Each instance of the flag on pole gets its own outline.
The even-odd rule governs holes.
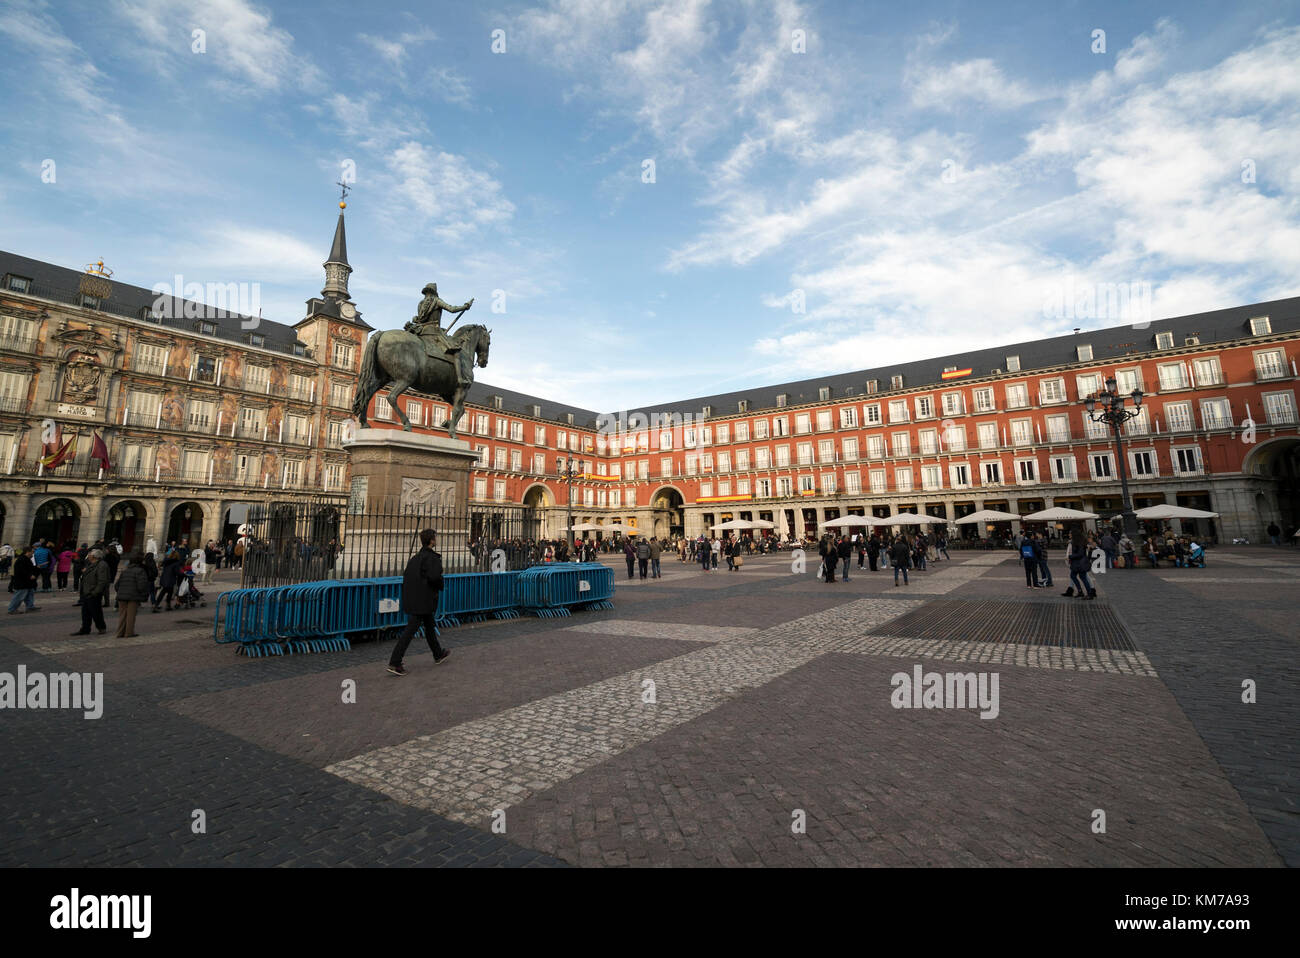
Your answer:
[[[99,461],[101,470],[108,472],[111,468],[108,449],[104,441],[99,434],[95,432],[90,458]]]
[[[40,460],[43,466],[47,469],[53,469],[57,467],[67,460],[75,456],[77,438],[75,435],[54,452],[44,457]]]

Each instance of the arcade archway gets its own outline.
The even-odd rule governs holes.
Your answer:
[[[172,510],[169,520],[167,538],[168,542],[175,542],[179,544],[182,539],[188,540],[188,545],[192,549],[201,544],[198,540],[202,532],[204,514],[202,508],[195,502],[186,502],[177,506]]]
[[[681,492],[674,487],[668,486],[656,491],[650,498],[652,513],[652,535],[660,539],[669,539],[676,536],[684,535],[684,498]]]
[[[49,540],[60,546],[71,541],[76,541],[80,530],[80,509],[73,501],[63,498],[55,498],[38,505],[28,543],[40,540]]]
[[[135,548],[143,548],[145,544],[147,511],[143,504],[135,500],[124,500],[111,505],[105,515],[105,524],[103,536],[105,542],[116,540],[121,545],[123,552],[129,553]]]

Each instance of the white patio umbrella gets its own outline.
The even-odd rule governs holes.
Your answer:
[[[742,519],[734,519],[719,523],[709,527],[713,530],[736,530],[752,528],[750,521]]]
[[[1056,507],[1024,515],[1020,517],[1022,521],[1062,521],[1095,519],[1100,518],[1099,514],[1061,507]]]
[[[1162,504],[1135,510],[1135,514],[1139,519],[1146,520],[1216,518],[1220,515],[1214,512],[1193,509],[1174,505]]]
[[[823,528],[869,527],[878,522],[874,517],[851,515],[847,515],[821,523]]]
[[[570,527],[564,527],[564,531],[589,531],[602,528],[601,526],[591,523],[581,523]]]
[[[773,522],[759,519],[757,520],[749,520],[749,524],[751,528],[760,529],[775,529],[777,525]]]
[[[1001,511],[984,509],[955,520],[955,524],[962,524],[983,523],[1005,521],[1017,521],[1021,518],[1019,515]]]
[[[910,513],[900,513],[885,517],[876,517],[871,524],[886,527],[897,525],[913,525],[917,526],[938,523],[946,523],[947,519],[940,517],[935,517]]]

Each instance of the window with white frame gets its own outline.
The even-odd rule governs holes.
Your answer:
[[[1200,386],[1218,385],[1222,382],[1221,368],[1217,357],[1206,358],[1193,360],[1193,371],[1195,385]]]
[[[812,475],[799,475],[799,488],[801,493],[810,493],[814,492],[816,488],[815,483],[815,477]]]
[[[785,436],[789,434],[788,425],[788,417],[775,417],[772,421],[773,428],[772,432],[773,436],[780,437]]]
[[[717,440],[718,444],[726,444],[730,442],[730,425],[726,423],[721,423],[716,426]]]
[[[1063,442],[1069,440],[1069,417],[1065,414],[1057,414],[1045,417],[1046,434],[1048,442]]]
[[[809,413],[797,413],[795,419],[795,428],[797,434],[805,434],[811,431],[811,422]]]
[[[535,425],[534,430],[534,444],[545,446],[547,442],[547,431],[545,426],[539,425]]]
[[[513,421],[510,424],[510,440],[517,442],[523,442],[523,422]]]
[[[1011,429],[1010,432],[1012,444],[1018,446],[1029,445],[1033,443],[1034,436],[1032,426],[1032,421],[1029,419],[1017,419],[1010,422]]]
[[[1198,447],[1180,447],[1172,449],[1172,455],[1175,473],[1180,475],[1187,474],[1199,474],[1202,470],[1200,452]]]
[[[946,416],[954,416],[964,414],[964,401],[962,392],[949,392],[943,394],[941,398],[943,414]]]
[[[847,437],[842,440],[842,450],[844,459],[847,463],[859,459],[859,448],[858,439],[854,437]]]
[[[712,445],[712,426],[706,425],[701,427],[700,432],[700,441],[701,445]]]
[[[748,421],[740,421],[735,424],[735,438],[736,442],[745,442],[749,441],[750,435],[750,425]]]
[[[894,456],[907,456],[911,454],[910,434],[906,432],[892,433],[892,443]]]
[[[330,397],[331,405],[342,408],[348,408],[351,404],[353,388],[345,383],[333,383],[330,387]]]
[[[996,407],[993,387],[982,387],[974,390],[974,398],[975,410],[978,412],[988,412],[995,411]]]
[[[833,427],[833,418],[831,410],[819,410],[816,415],[817,417],[817,427],[818,431],[830,431]]]
[[[1129,452],[1129,462],[1132,475],[1138,478],[1157,476],[1157,459],[1153,450],[1135,450]]]
[[[1201,400],[1201,411],[1202,427],[1208,430],[1230,428],[1233,424],[1231,410],[1229,402],[1225,397],[1218,399]]]
[[[878,403],[863,406],[863,424],[868,426],[881,424],[882,420],[881,415],[881,408]]]
[[[1020,459],[1016,461],[1017,475],[1018,482],[1022,484],[1031,484],[1037,482],[1037,460],[1033,459]]]
[[[823,493],[828,494],[835,494],[837,487],[835,473],[823,473],[821,477],[822,489]]]
[[[857,494],[861,492],[860,473],[856,472],[847,472],[844,474],[845,488],[845,492],[849,494]]]
[[[812,443],[802,442],[797,445],[797,451],[798,463],[802,465],[810,464],[812,461]]]
[[[730,496],[732,493],[732,488],[730,480],[720,480],[718,483],[718,496]]]
[[[1000,461],[981,462],[982,478],[982,485],[998,485],[1002,482]]]
[[[966,426],[953,423],[947,426],[943,431],[942,437],[944,445],[949,451],[956,452],[966,451]]]
[[[489,435],[489,416],[484,413],[477,413],[474,418],[474,431],[476,435],[486,436]]]
[[[1294,392],[1283,392],[1263,393],[1263,399],[1267,420],[1270,425],[1295,424],[1297,420]]]
[[[585,489],[583,492],[583,504],[588,507],[593,507],[595,504],[595,495],[593,489]]]
[[[1165,403],[1163,407],[1167,428],[1171,431],[1192,431],[1195,427],[1191,402],[1180,402],[1178,403]]]
[[[1028,396],[1027,385],[1023,383],[1014,383],[1006,386],[1006,401],[1008,409],[1026,408],[1029,404]]]
[[[887,492],[886,474],[885,470],[881,469],[876,469],[869,472],[870,491],[875,494]]]
[[[339,463],[327,463],[324,468],[323,477],[324,488],[327,490],[334,490],[341,489],[343,484],[344,466]]]
[[[1108,437],[1110,433],[1110,428],[1106,423],[1094,421],[1088,413],[1085,411],[1080,414],[1085,436],[1088,439],[1104,439]]]
[[[912,490],[913,486],[913,472],[911,468],[899,468],[895,470],[895,489],[899,492],[907,492]]]
[[[1159,387],[1162,392],[1186,389],[1188,385],[1187,372],[1185,365],[1181,362],[1161,363],[1157,368],[1158,374]]]
[[[1051,457],[1052,478],[1054,482],[1070,482],[1077,480],[1076,461],[1074,456],[1059,455]]]
[[[751,469],[751,454],[749,449],[738,449],[736,452],[736,469],[743,471]]]
[[[261,393],[265,393],[268,387],[270,370],[268,366],[250,364],[245,367],[244,386],[245,390]]]
[[[335,342],[333,352],[334,365],[341,368],[350,370],[353,366],[355,350],[352,344],[340,342]]]
[[[889,404],[889,414],[890,422],[903,422],[908,421],[908,408],[906,400],[892,400]]]
[[[510,450],[510,470],[513,472],[522,472],[522,450]]]
[[[934,402],[932,396],[919,396],[915,398],[916,417],[920,419],[934,418]]]
[[[413,425],[422,425],[423,421],[423,406],[418,402],[407,402],[406,411],[407,416]]]
[[[1125,430],[1127,435],[1147,435],[1150,431],[1150,411],[1148,406],[1144,406],[1136,410],[1136,414],[1125,423]]]
[[[546,458],[544,453],[534,453],[532,457],[532,463],[531,472],[537,475],[541,475],[545,474],[545,468]]]
[[[1006,357],[1005,369],[1009,372],[1016,372],[1020,370],[1020,359],[1018,355]]]
[[[186,426],[195,431],[204,431],[213,427],[215,412],[215,403],[211,401],[193,399],[188,402]]]
[[[835,462],[834,440],[820,440],[818,443],[818,462],[822,463]]]
[[[919,450],[922,455],[931,455],[937,453],[938,449],[938,431],[935,429],[923,429],[918,432]]]
[[[731,469],[731,456],[729,452],[725,451],[721,451],[717,455],[718,472],[729,472]]]
[[[970,469],[968,464],[962,463],[950,465],[949,469],[950,483],[953,488],[967,488],[971,486],[970,477]]]
[[[1110,453],[1094,453],[1089,454],[1089,460],[1092,478],[1095,479],[1108,479],[1113,477],[1114,473],[1112,467],[1112,458]]]
[[[506,468],[506,461],[507,449],[504,447],[496,447],[493,456],[493,469],[503,472]]]
[[[787,445],[780,445],[775,448],[775,463],[777,467],[787,467],[790,463],[790,447]]]
[[[777,493],[779,497],[791,497],[793,494],[793,481],[788,477],[781,477],[777,479]]]
[[[1040,381],[1040,404],[1052,404],[1065,402],[1067,397],[1063,378],[1053,378]]]
[[[751,482],[748,478],[737,479],[737,493],[740,495],[751,495]]]
[[[135,370],[160,374],[165,370],[170,350],[167,347],[148,343],[139,343],[136,347],[132,365]],[[5,321],[11,317],[3,317]]]
[[[506,484],[505,480],[494,480],[494,500],[499,502],[505,500],[506,496]]]
[[[486,478],[474,478],[474,491],[473,495],[476,500],[481,500],[486,499]]]
[[[977,434],[979,447],[983,449],[997,448],[998,444],[998,426],[996,422],[989,422],[977,424]]]
[[[475,445],[475,451],[478,457],[477,464],[479,468],[487,468],[489,464],[490,451],[488,446],[484,444]]]
[[[293,488],[301,485],[304,470],[302,461],[298,460],[289,459],[284,461],[284,470],[283,481],[285,486]]]
[[[1271,325],[1269,317],[1259,317],[1250,319],[1250,329],[1251,335],[1256,336],[1269,335],[1271,332]]]
[[[1096,394],[1102,390],[1102,378],[1100,374],[1096,373],[1086,373],[1077,375],[1076,381],[1078,396],[1082,399]]]
[[[1254,362],[1258,379],[1273,379],[1285,377],[1287,373],[1284,351],[1280,349],[1258,351],[1254,355]]]
[[[867,436],[867,454],[869,459],[879,459],[884,457],[884,438],[879,435]]]
[[[670,476],[674,474],[673,461],[672,457],[665,457],[660,460],[661,476]]]
[[[760,498],[770,498],[772,494],[772,487],[770,479],[763,478],[756,481],[756,495]]]
[[[375,405],[375,414],[377,418],[388,420],[393,420],[392,408],[387,398],[383,397],[377,397]]]
[[[621,494],[619,489],[612,489],[609,493],[609,504],[611,507],[618,508],[621,506]]]
[[[1092,361],[1093,357],[1093,347],[1089,344],[1079,345],[1076,349],[1077,361],[1082,362]]]
[[[1123,395],[1127,395],[1138,389],[1142,388],[1142,378],[1140,369],[1125,369],[1116,371],[1115,376],[1117,383],[1117,391]]]
[[[770,433],[769,424],[767,419],[755,420],[753,424],[754,432],[754,436],[755,440],[764,440],[768,438]]]
[[[695,454],[688,454],[685,458],[685,474],[689,476],[697,475],[699,471],[699,457]]]
[[[904,377],[900,374],[895,374],[890,376],[890,388],[894,390],[902,389],[904,384]]]
[[[1156,334],[1156,348],[1161,350],[1166,349],[1172,349],[1174,345],[1174,335],[1170,332],[1161,332]]]
[[[928,491],[936,490],[942,488],[941,472],[941,467],[937,465],[923,465],[921,468],[922,489]]]
[[[769,447],[760,447],[755,449],[755,466],[759,469],[767,469],[771,467],[771,456]]]
[[[858,424],[857,408],[853,406],[840,407],[839,414],[841,428],[856,428]]]

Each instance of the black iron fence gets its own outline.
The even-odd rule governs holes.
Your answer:
[[[250,507],[242,563],[243,587],[281,585],[335,578],[362,578],[401,575],[410,556],[421,549],[420,532],[431,527],[436,533],[435,549],[441,554],[445,573],[522,569],[540,561],[545,549],[539,541],[541,523],[536,511],[527,507],[504,505],[470,506],[455,510],[393,504],[350,508],[347,499],[327,497],[308,501],[271,502]]]

